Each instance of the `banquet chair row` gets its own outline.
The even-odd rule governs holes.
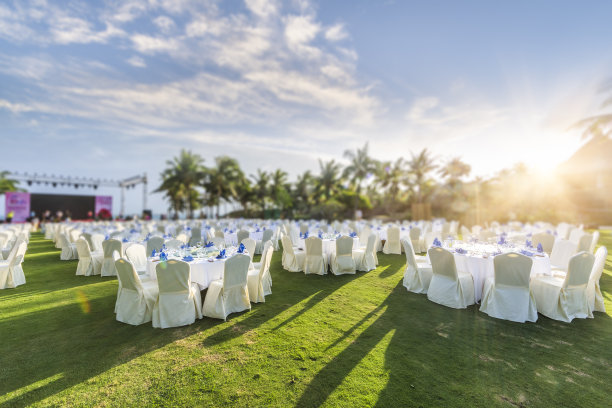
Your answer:
[[[159,263],[156,268],[157,282],[141,277],[132,263],[124,258],[118,259],[115,263],[119,281],[119,287],[115,311],[117,320],[128,324],[137,325],[149,322],[156,328],[166,328],[188,325],[205,316],[213,318],[226,319],[229,314],[251,309],[251,303],[265,302],[265,296],[271,294],[272,282],[269,270],[273,250],[272,245],[268,245],[257,268],[250,269],[250,256],[243,254],[236,254],[225,262],[223,278],[210,282],[204,301],[202,304],[199,286],[191,281],[191,271],[188,263],[176,260]]]
[[[496,256],[494,260],[494,276],[485,280],[480,310],[492,317],[519,322],[536,321],[538,312],[552,319],[569,322],[576,318],[593,318],[593,311],[606,312],[599,284],[607,254],[606,247],[600,247],[595,256],[585,251],[575,254],[569,259],[567,271],[561,275],[531,277],[532,258],[516,253],[508,253]],[[473,278],[470,273],[457,271],[453,253],[442,248],[432,247],[428,252],[431,264],[416,261],[413,249],[408,241],[403,242],[407,258],[407,265],[403,283],[409,291],[417,293],[426,293],[429,300],[448,307],[457,308],[464,308],[475,303]]]

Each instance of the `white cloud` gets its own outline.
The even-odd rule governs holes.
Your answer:
[[[144,68],[146,67],[146,63],[144,59],[138,56],[133,56],[127,60],[128,64],[132,65],[132,66],[140,68]]]
[[[245,3],[248,9],[256,15],[260,17],[266,18],[278,14],[278,2],[274,0],[245,0]]]
[[[142,53],[149,54],[153,54],[163,52],[170,52],[175,51],[179,48],[179,43],[175,39],[171,38],[152,37],[148,35],[142,34],[135,34],[130,38],[133,43],[136,50]]]
[[[154,19],[153,18],[153,23],[164,33],[166,34],[170,32],[175,26],[175,25],[174,21],[170,18],[166,16],[159,16]]]
[[[288,47],[297,54],[311,58],[316,58],[321,55],[321,51],[317,48],[309,45],[309,43],[315,39],[320,30],[321,26],[313,20],[313,16],[304,16],[290,16],[286,18],[285,35]]]
[[[410,120],[417,121],[423,118],[424,114],[428,111],[438,106],[439,102],[438,98],[434,97],[423,97],[415,100],[412,105],[406,117]]]
[[[328,40],[333,42],[340,41],[347,38],[348,36],[347,32],[345,31],[344,26],[343,24],[338,23],[327,29],[325,33],[325,38]]]
[[[28,112],[34,110],[33,108],[27,105],[19,103],[12,103],[6,100],[2,99],[0,99],[0,109],[5,109],[11,112],[16,113]]]

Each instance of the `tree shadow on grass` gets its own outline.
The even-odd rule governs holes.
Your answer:
[[[504,403],[520,404],[527,400],[542,403],[582,405],[579,395],[589,392],[589,398],[604,398],[609,388],[602,380],[607,381],[609,367],[612,362],[612,352],[602,353],[612,332],[612,319],[604,314],[597,314],[595,319],[578,320],[569,325],[541,317],[536,324],[523,324],[490,318],[475,306],[462,310],[451,309],[429,302],[425,296],[407,292],[400,282],[383,302],[327,347],[328,352],[346,343],[345,348],[320,370],[306,387],[296,405],[301,408],[323,405],[367,356],[384,352],[384,373],[362,374],[377,377],[385,374],[388,378],[374,405],[382,407],[400,406],[497,405]],[[550,371],[558,379],[558,386],[551,388],[548,379],[541,370]],[[367,386],[365,391],[356,389],[351,397],[359,401],[359,392],[369,393]],[[594,379],[601,383],[596,396],[592,391]],[[381,343],[386,336],[391,336],[388,345],[381,352]],[[370,405],[372,394],[360,396]],[[355,339],[352,334],[361,331]]]

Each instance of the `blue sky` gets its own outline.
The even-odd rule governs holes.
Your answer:
[[[596,92],[602,81],[612,76],[610,2],[516,1],[308,1],[234,0],[228,1],[150,0],[94,2],[23,0],[0,2],[0,135],[3,153],[0,169],[118,179],[148,172],[152,190],[165,163],[183,147],[199,152],[210,165],[216,156],[225,154],[238,158],[247,173],[281,167],[293,176],[307,169],[318,170],[317,159],[341,158],[343,150],[370,142],[372,156],[388,161],[427,147],[442,161],[458,155],[473,166],[473,175],[490,175],[519,161],[546,170],[570,156],[580,144],[578,131],[567,129],[579,119],[597,112],[602,97]],[[128,194],[128,211],[140,211],[142,205],[138,189]],[[156,213],[167,208],[160,195],[152,195],[149,201]],[[70,193],[75,190],[57,188],[58,193]],[[46,192],[41,185],[31,191]],[[115,193],[116,212],[120,197]]]

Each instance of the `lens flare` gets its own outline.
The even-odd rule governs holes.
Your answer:
[[[91,310],[91,306],[89,301],[87,297],[83,291],[79,290],[78,290],[76,295],[77,299],[77,301],[83,313],[88,314],[89,314]]]

